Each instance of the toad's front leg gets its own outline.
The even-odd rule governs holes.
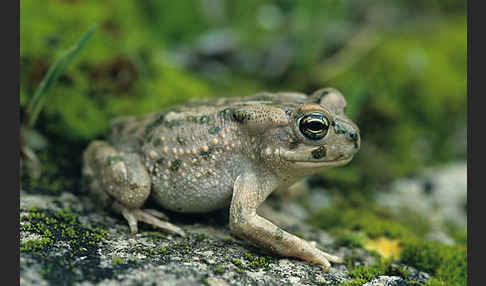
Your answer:
[[[324,252],[320,250],[312,244],[285,231],[264,218],[257,215],[256,210],[273,190],[276,185],[269,180],[264,182],[260,182],[254,173],[247,173],[239,176],[235,181],[230,210],[230,227],[233,232],[240,237],[256,245],[282,256],[291,257],[295,257],[313,263],[321,264],[326,272],[330,266],[330,262],[339,263],[343,263],[342,259]]]

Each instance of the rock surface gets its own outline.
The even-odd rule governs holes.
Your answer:
[[[231,285],[339,285],[353,279],[348,276],[346,266],[334,264],[328,273],[323,272],[320,266],[310,264],[291,258],[276,257],[248,244],[232,235],[227,224],[227,210],[205,215],[185,216],[169,214],[173,222],[181,226],[189,235],[185,238],[164,234],[146,225],[140,225],[139,233],[135,235],[130,234],[126,222],[119,216],[99,209],[88,197],[65,192],[58,196],[21,191],[20,197],[21,217],[20,285]],[[360,249],[333,248],[333,238],[324,231],[314,229],[292,217],[274,211],[268,207],[264,207],[265,216],[277,223],[287,230],[309,240],[315,241],[322,249],[345,258],[353,256],[354,265],[369,265],[375,261],[375,257]],[[365,285],[408,285],[401,277],[382,276]],[[414,270],[423,278],[417,281],[425,282],[429,276]],[[30,250],[21,248],[31,245]],[[47,238],[43,243],[35,243]]]

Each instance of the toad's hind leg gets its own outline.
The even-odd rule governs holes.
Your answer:
[[[119,152],[105,142],[101,141],[94,141],[89,145],[84,154],[83,176],[85,179],[89,189],[105,207],[110,207],[115,211],[121,214],[127,220],[131,232],[135,234],[138,230],[137,222],[141,221],[168,232],[185,236],[184,231],[178,227],[158,218],[166,219],[162,213],[151,210],[142,210],[140,209],[150,195],[151,183],[150,177],[142,163],[140,157],[134,153],[129,153]]]

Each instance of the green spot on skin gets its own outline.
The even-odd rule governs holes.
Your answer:
[[[156,164],[160,165],[164,163],[165,161],[165,159],[166,158],[162,157],[156,160]]]
[[[315,149],[311,152],[314,159],[320,159],[326,156],[326,152],[327,152],[326,148],[323,146],[321,146]]]
[[[199,118],[199,123],[202,124],[206,123],[208,122],[208,118],[207,116],[203,116]]]
[[[201,151],[200,154],[201,155],[203,159],[207,160],[209,159],[209,155],[212,153],[213,149],[211,147],[207,150],[209,151],[204,152],[206,151]]]
[[[146,127],[145,132],[145,137],[151,139],[152,135],[153,137],[153,132],[156,127],[160,125],[164,122],[164,115],[161,115],[154,121]]]
[[[214,118],[211,114],[208,118],[207,124],[211,125],[214,124]]]
[[[170,128],[168,129],[172,129],[172,128],[183,124],[183,122],[179,120],[173,120],[171,121],[167,121],[164,123],[165,127]]]
[[[158,137],[155,141],[154,139],[153,146],[158,147],[162,145],[162,140],[159,138]]]
[[[112,166],[117,163],[122,161],[122,160],[120,156],[109,156],[107,159],[107,164],[108,166]]]
[[[213,116],[209,115],[203,115],[205,116],[196,117],[194,118],[194,122],[201,124],[212,124],[214,123],[214,119]]]
[[[241,205],[240,204],[237,208],[236,219],[236,223],[239,224],[243,223],[245,222],[245,218],[243,214],[243,209]]]
[[[219,127],[213,126],[215,127],[211,127],[208,131],[209,134],[215,135],[219,133],[220,129]]]
[[[227,109],[222,110],[218,113],[220,117],[224,118],[226,120],[230,120],[232,119],[233,109],[229,108],[225,108]]]
[[[341,125],[339,123],[335,123],[334,128],[336,134],[342,134],[346,133],[346,129]]]
[[[178,135],[176,139],[177,141],[180,145],[185,145],[185,139],[183,137],[179,136]]]
[[[238,110],[233,112],[233,119],[238,122],[244,124],[250,120],[251,118],[250,114],[245,110]]]
[[[281,240],[283,240],[283,235],[284,235],[283,231],[279,228],[277,228],[275,235],[276,239],[280,241]]]
[[[176,171],[178,170],[181,164],[181,160],[177,159],[173,161],[172,161],[171,165],[170,170],[175,172]]]

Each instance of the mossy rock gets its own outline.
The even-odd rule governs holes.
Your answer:
[[[448,246],[437,243],[418,240],[410,240],[412,241],[406,242],[400,259],[405,263],[432,274],[435,276],[429,283],[428,285],[467,285],[467,250],[466,245]]]

